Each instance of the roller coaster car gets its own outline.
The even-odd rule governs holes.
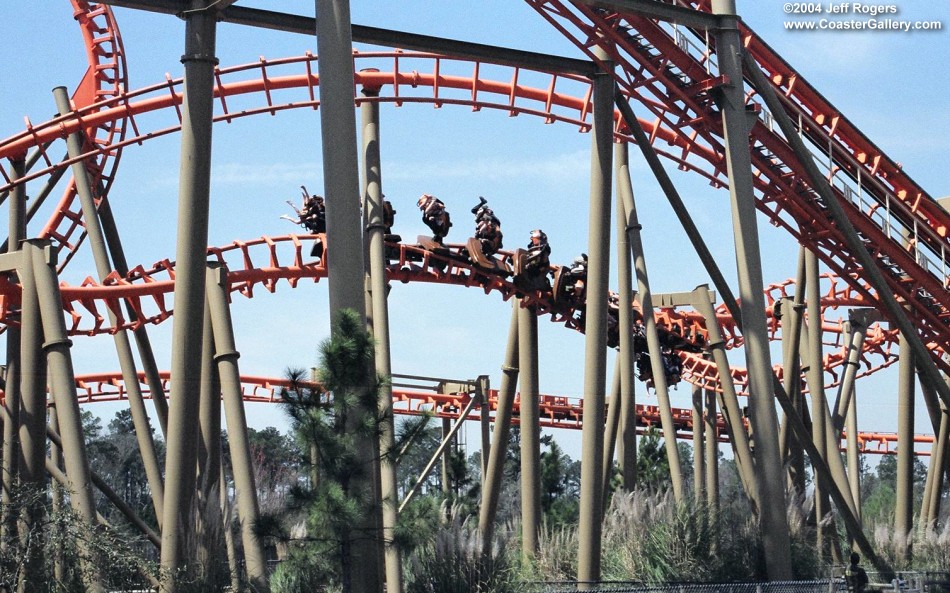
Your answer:
[[[430,252],[447,258],[451,257],[451,252],[443,243],[436,241],[433,237],[422,235],[418,235],[417,242],[421,247]],[[430,265],[441,272],[446,268],[446,262],[442,259],[438,258],[430,259]]]
[[[678,354],[674,351],[671,351],[662,353],[661,358],[668,387],[676,386],[680,382],[683,368],[682,360]],[[642,381],[649,387],[655,387],[653,377],[651,358],[647,351],[639,352],[636,363],[638,378]]]
[[[702,336],[698,335],[691,339],[689,333],[683,335],[678,325],[674,325],[673,329],[658,328],[661,345],[676,350],[692,353],[697,353],[702,352],[705,342]]]
[[[511,274],[511,270],[508,265],[492,257],[486,257],[483,252],[479,239],[475,237],[470,237],[466,244],[466,252],[470,261],[478,267],[493,273],[507,276]]]
[[[386,234],[384,237],[384,251],[387,262],[388,261],[398,260],[400,256],[399,244],[402,240],[400,235],[390,234]]]
[[[323,256],[326,239],[325,233],[320,233],[314,240],[314,242],[310,252],[310,256],[319,259]]]
[[[553,275],[553,299],[556,306],[563,309],[575,308],[579,308],[584,306],[586,302],[585,293],[586,285],[584,278],[572,273],[570,268],[566,266],[559,266],[555,271]]]
[[[435,240],[432,236],[419,235],[417,238],[417,243],[426,250],[434,252],[447,251],[447,250],[444,244]]]
[[[543,267],[540,271],[529,267],[531,256],[530,252],[520,248],[515,250],[512,256],[513,272],[513,282],[517,288],[526,291],[545,291],[552,290],[547,278],[547,267]]]

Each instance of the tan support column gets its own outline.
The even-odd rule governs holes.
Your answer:
[[[218,491],[221,473],[221,391],[214,356],[214,339],[209,307],[205,307],[202,347],[202,361],[199,416],[200,430],[198,445],[197,496],[196,506],[197,510],[197,557],[201,579],[209,579],[214,573],[215,562],[220,559],[217,551],[221,548],[217,529],[220,525],[219,513],[215,512],[220,504]]]
[[[532,308],[518,306],[519,320],[518,330],[519,342],[519,365],[521,449],[521,492],[522,556],[527,560],[535,557],[538,549],[541,524],[541,511],[540,492],[541,484],[540,461],[540,433],[538,360],[537,345],[538,335],[537,316]]]
[[[705,392],[706,405],[705,424],[705,432],[706,480],[706,502],[712,512],[718,512],[719,506],[719,480],[718,463],[719,453],[716,396],[716,392],[708,388]]]
[[[482,501],[479,517],[479,530],[482,540],[482,553],[487,556],[491,554],[495,520],[502,481],[513,410],[514,397],[519,371],[517,366],[519,362],[519,307],[517,301],[513,301],[512,312],[504,361],[502,365],[502,374],[489,459],[482,490]]]
[[[185,32],[183,95],[174,303],[175,311],[173,323],[165,470],[165,494],[160,565],[165,575],[161,593],[177,593],[180,587],[175,578],[182,572],[189,573],[189,549],[193,542],[194,530],[189,528],[192,521],[196,475],[202,331],[205,304],[206,260],[210,196],[212,125],[217,13],[210,0],[194,0],[184,14]]]
[[[748,435],[742,419],[734,384],[715,310],[712,306],[712,296],[706,285],[700,285],[694,290],[695,298],[693,304],[705,320],[709,338],[707,346],[717,366],[722,392],[722,409],[743,487],[757,514],[759,506],[757,498],[758,491],[755,481],[757,477],[754,471],[754,463]]]
[[[704,454],[704,428],[703,413],[704,409],[703,390],[700,386],[692,385],[692,436],[694,463],[694,499],[698,504],[706,499],[705,489],[706,485],[705,477],[706,471]]]
[[[606,343],[606,322],[608,293],[610,204],[611,200],[611,169],[613,126],[613,104],[614,82],[608,73],[599,73],[593,76],[593,114],[588,248],[589,258],[586,309],[584,390],[579,533],[578,570],[578,588],[588,590],[601,580],[601,542],[603,511],[602,475],[603,441],[602,431],[605,423]]]
[[[235,346],[227,290],[227,269],[217,264],[209,264],[206,294],[213,331],[218,374],[222,392],[235,487],[237,491],[238,511],[249,583],[254,590],[263,593],[269,591],[266,561],[261,543],[255,531],[255,526],[260,518],[252,457],[249,444],[238,362],[239,354]]]
[[[637,479],[636,403],[635,360],[636,356],[633,337],[634,312],[633,307],[634,300],[631,245],[628,234],[635,229],[628,228],[627,202],[622,198],[616,200],[618,300],[620,304],[618,316],[619,336],[618,368],[614,372],[619,374],[619,429],[617,437],[617,455],[624,489],[630,491],[635,488]],[[630,205],[634,203],[632,199],[632,184],[630,180],[628,143],[619,141],[614,147],[616,176],[618,187],[630,183]]]
[[[622,405],[621,398],[620,356],[615,359],[614,371],[609,399],[607,401],[607,416],[604,440],[603,475],[603,503],[606,510],[609,499],[610,489],[610,483],[613,476],[615,447],[619,447],[619,428]]]
[[[91,488],[91,479],[82,430],[81,418],[76,391],[75,377],[70,354],[71,341],[68,339],[62,309],[62,300],[54,268],[53,254],[48,241],[25,241],[22,249],[29,257],[24,256],[24,265],[32,265],[43,328],[44,344],[49,372],[50,389],[57,409],[70,492],[69,499],[84,528],[90,530],[95,527],[97,519]],[[89,593],[100,593],[104,591],[98,563],[81,539],[78,543],[80,551],[80,561],[83,566],[83,583]]]
[[[729,81],[720,88],[718,104],[721,112],[735,244],[744,347],[748,369],[750,418],[755,439],[754,457],[759,493],[759,528],[763,543],[767,573],[770,580],[789,580],[792,576],[791,553],[782,465],[778,439],[778,421],[775,406],[775,394],[767,333],[761,262],[753,186],[749,136],[752,120],[746,109],[741,57],[743,52],[734,0],[712,0],[712,12],[720,17],[720,28],[714,32],[719,73]]]
[[[913,518],[914,407],[915,390],[914,355],[903,335],[899,338],[898,385],[897,452],[897,469],[895,495],[894,533],[897,539],[896,546],[898,555],[903,559],[910,558],[909,536],[912,528]]]

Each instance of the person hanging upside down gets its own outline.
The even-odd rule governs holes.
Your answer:
[[[287,202],[294,210],[297,215],[296,219],[283,215],[282,218],[304,227],[311,233],[318,234],[326,232],[326,219],[325,202],[323,196],[311,195],[306,190],[305,186],[301,186],[303,197],[302,206],[299,210],[293,203],[288,200]]]
[[[502,241],[503,237],[502,233],[500,220],[495,216],[493,211],[487,206],[487,202],[483,197],[479,197],[480,203],[472,209],[476,222],[476,229],[475,238],[480,242],[482,253],[487,257],[491,257],[503,247]]]
[[[423,194],[418,200],[417,205],[422,212],[422,221],[429,227],[433,234],[433,238],[436,242],[441,243],[452,225],[449,214],[446,209],[444,203],[440,200],[428,194]]]

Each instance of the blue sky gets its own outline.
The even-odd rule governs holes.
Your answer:
[[[482,194],[502,220],[507,248],[522,246],[532,228],[542,227],[551,239],[553,261],[566,263],[586,249],[589,136],[565,125],[545,125],[537,118],[448,106],[383,106],[381,117],[383,189],[398,211],[395,230],[408,240],[425,231],[414,204],[420,193],[434,194],[446,202],[456,223],[447,241],[463,242],[473,228],[468,211]],[[950,194],[946,163],[950,162],[950,117],[947,110],[950,32],[792,32],[784,30],[783,2],[739,0],[738,12],[760,36],[934,197]],[[215,127],[210,245],[292,232],[296,227],[278,217],[289,212],[284,200],[297,200],[301,183],[318,193],[323,183],[318,111],[298,110],[273,116],[259,116]],[[394,372],[463,379],[487,373],[497,388],[511,305],[478,290],[435,285],[395,285],[390,296]],[[66,0],[44,0],[7,6],[8,36],[5,67],[0,73],[0,138],[22,130],[24,114],[34,122],[46,121],[55,110],[50,91],[57,84],[73,88],[86,68],[79,33]],[[489,0],[477,2],[407,0],[392,2],[353,0],[353,23],[574,57],[580,52],[524,2]],[[260,290],[253,300],[236,297],[233,308],[241,370],[246,374],[280,376],[286,366],[311,366],[328,326],[326,284],[301,283],[296,290],[283,286],[273,295]],[[174,135],[126,149],[111,198],[131,265],[174,257],[179,139]],[[684,291],[708,280],[656,185],[632,149],[633,177],[652,285],[656,292]],[[173,17],[115,9],[129,64],[132,89],[180,76],[184,25]],[[735,276],[727,193],[668,165],[672,177],[730,281]],[[543,320],[540,325],[540,379],[542,392],[580,398],[583,384],[583,336]],[[315,38],[247,29],[222,23],[218,35],[218,58],[226,66],[317,51]],[[869,430],[894,430],[896,387],[890,372],[859,385],[861,426]],[[761,228],[766,283],[794,276],[797,248],[792,240],[763,221]],[[76,339],[74,350],[77,374],[119,369],[108,338]],[[944,2],[898,0],[899,18],[939,20],[950,27],[950,5]],[[240,2],[244,5],[313,16],[313,2]],[[169,366],[170,322],[151,330],[161,369]],[[281,413],[270,406],[250,406],[249,422],[256,427],[282,423]],[[75,285],[94,271],[90,258],[79,257],[64,273],[63,280]],[[689,388],[683,384],[673,393],[675,406],[688,406]],[[656,403],[638,383],[638,401]],[[580,434],[560,436],[570,448]],[[99,409],[109,417],[113,409],[103,404]]]

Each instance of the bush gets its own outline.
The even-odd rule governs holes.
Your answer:
[[[460,517],[454,511],[437,532],[432,542],[419,548],[407,561],[406,593],[514,593],[516,589],[510,560],[506,552],[508,542],[502,537],[496,537],[489,554],[482,555],[482,541],[477,529],[467,517]]]
[[[670,493],[653,494],[641,491],[615,495],[607,516],[604,533],[605,550],[616,557],[611,567],[620,574],[603,575],[605,579],[634,580],[654,584],[673,582],[708,582],[720,579],[725,554],[735,549],[734,543],[718,537],[718,519],[704,507],[689,503],[677,504]],[[739,579],[748,578],[742,559],[733,559],[729,566]]]
[[[546,522],[542,527],[539,537],[539,548],[533,560],[525,564],[522,569],[522,578],[531,581],[576,581],[577,569],[577,557],[579,546],[578,531],[575,525],[563,525],[553,526]]]
[[[340,589],[338,584],[335,589],[331,589],[327,579],[328,572],[326,567],[318,565],[309,554],[302,553],[303,549],[297,549],[286,559],[279,564],[270,579],[271,593],[322,593]]]
[[[940,528],[921,529],[915,526],[906,537],[906,544],[911,553],[905,557],[902,553],[904,546],[904,541],[894,530],[890,520],[886,519],[873,523],[870,530],[873,535],[874,547],[885,562],[897,570],[922,569],[932,569],[945,570],[950,564],[950,523]]]
[[[765,567],[761,541],[754,516],[740,505],[727,505],[717,513],[705,505],[689,500],[677,505],[669,491],[656,492],[641,490],[628,493],[616,493],[606,514],[602,538],[602,580],[662,584],[677,582],[732,582],[751,581],[765,578]],[[576,526],[542,530],[540,549],[534,563],[523,572],[529,580],[556,582],[576,579],[578,539]],[[814,531],[805,524],[806,515],[794,503],[789,509],[793,568],[797,578],[815,578],[821,565],[814,549]]]
[[[6,550],[0,557],[0,590],[13,591],[27,569],[28,555],[40,550],[36,557],[42,564],[33,570],[47,576],[47,582],[42,591],[52,593],[85,591],[84,581],[88,579],[98,580],[110,589],[135,589],[146,588],[157,581],[159,571],[155,562],[145,558],[141,551],[145,546],[140,538],[131,537],[104,526],[88,527],[71,508],[65,507],[54,512],[48,501],[46,489],[20,485],[14,490],[8,503],[0,503],[0,514],[17,516],[29,509],[37,510],[38,521],[21,539],[15,534],[9,534],[5,542]],[[34,590],[40,590],[33,581]]]

